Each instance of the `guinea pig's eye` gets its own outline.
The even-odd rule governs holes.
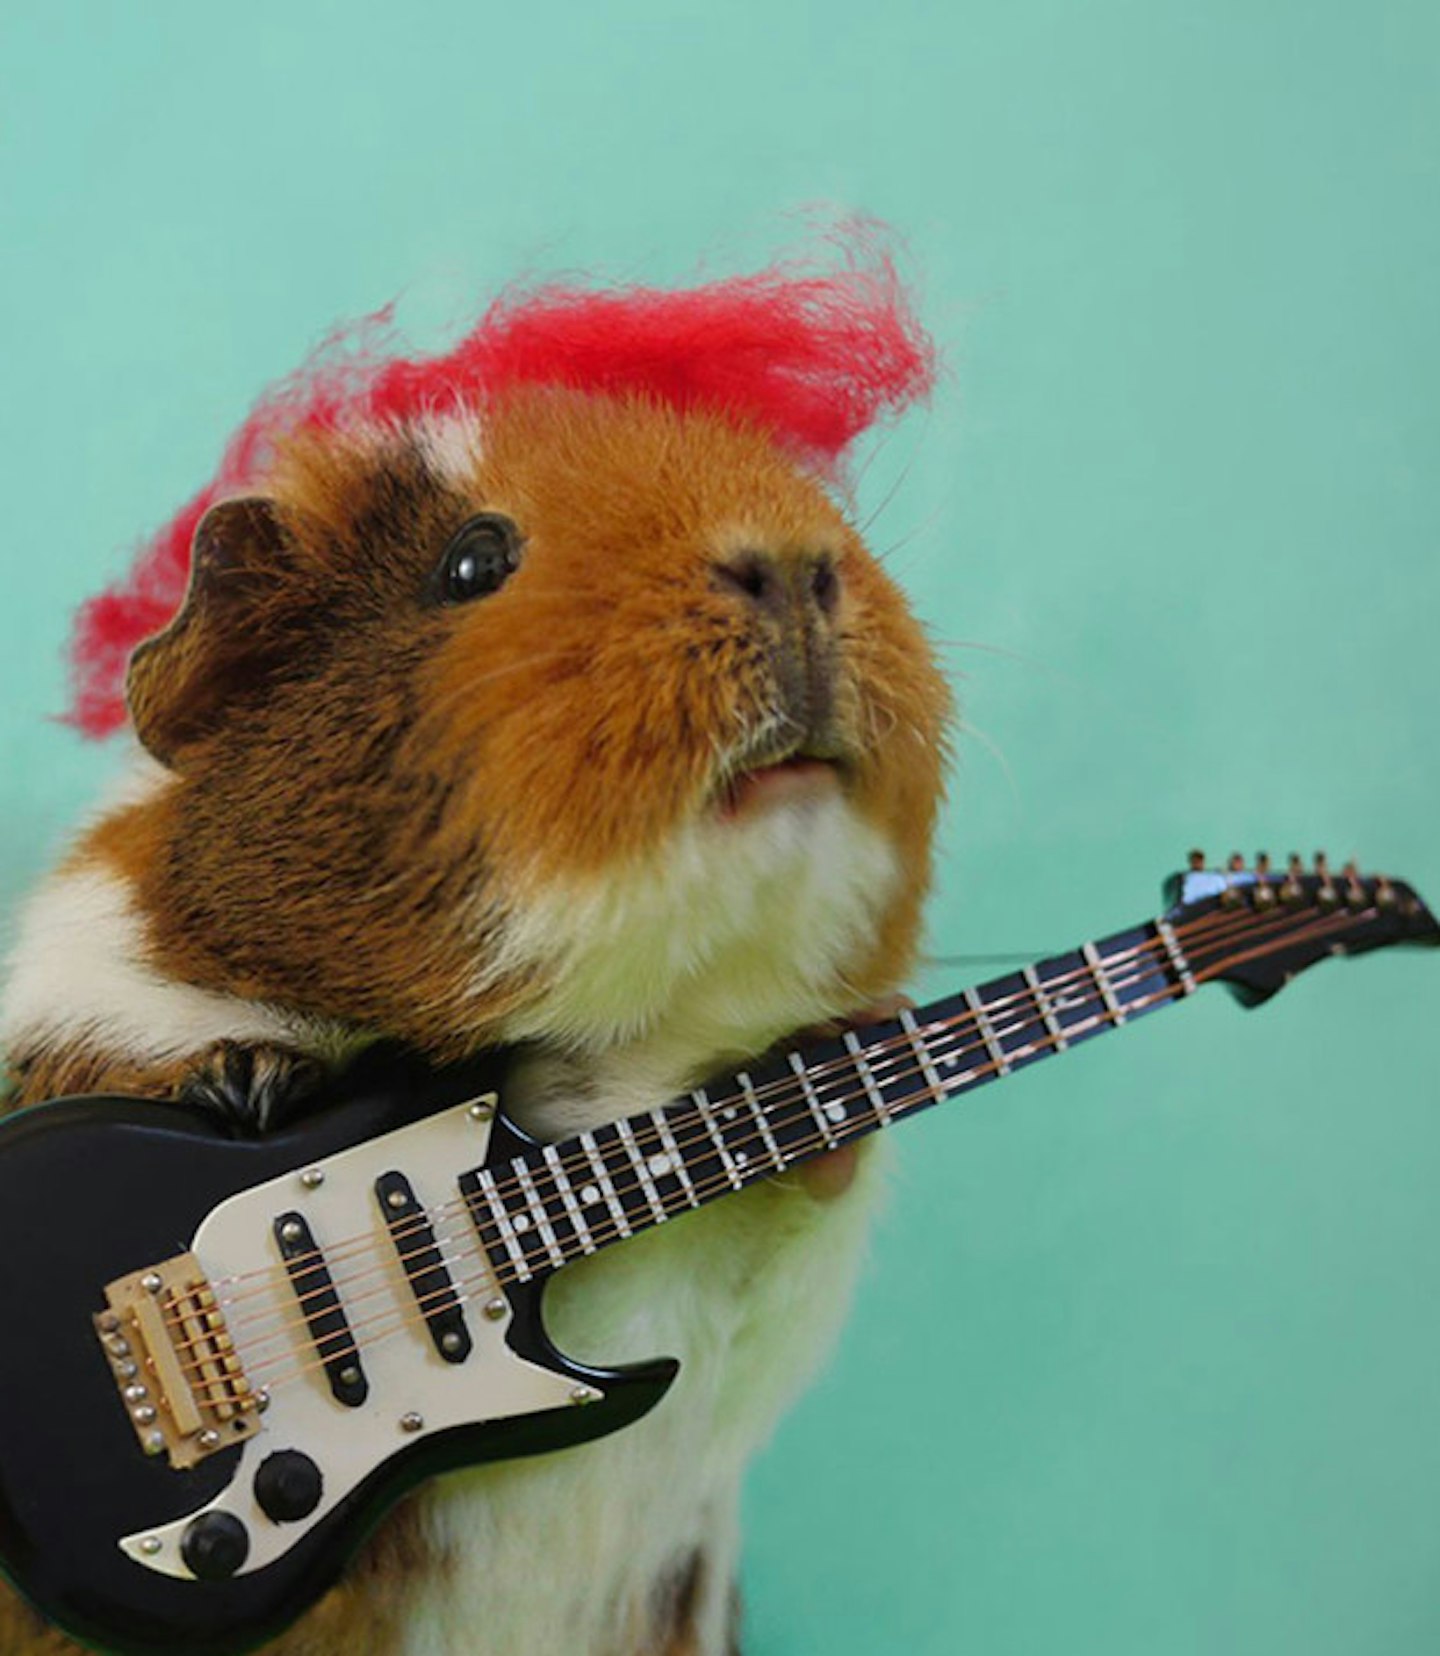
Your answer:
[[[441,603],[457,604],[490,594],[499,589],[520,563],[521,537],[515,522],[500,514],[485,513],[468,520],[454,535],[445,550],[436,575],[436,595]]]

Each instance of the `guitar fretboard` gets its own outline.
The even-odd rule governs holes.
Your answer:
[[[866,1029],[795,1049],[710,1083],[661,1108],[617,1121],[461,1177],[461,1188],[488,1253],[504,1273],[524,1282],[763,1178],[774,1176],[930,1106],[1075,1045],[1180,997],[1196,987],[1191,966],[1174,931],[1163,919],[1118,933]]]

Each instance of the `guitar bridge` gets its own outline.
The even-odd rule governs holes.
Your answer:
[[[186,1469],[219,1450],[242,1442],[259,1430],[260,1400],[246,1377],[213,1292],[194,1255],[187,1253],[114,1281],[105,1288],[107,1308],[93,1317],[94,1327],[144,1454],[167,1455],[173,1469]]]

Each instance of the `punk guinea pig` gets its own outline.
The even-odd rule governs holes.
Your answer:
[[[552,1138],[654,1106],[795,1030],[892,996],[913,962],[941,785],[949,698],[921,628],[846,512],[839,467],[858,433],[928,389],[931,356],[888,265],[860,260],[833,274],[769,273],[674,293],[545,291],[495,306],[452,352],[425,359],[330,354],[258,405],[214,479],[155,542],[132,582],[84,617],[81,721],[98,730],[119,721],[118,672],[139,750],[124,783],[23,910],[0,1018],[15,1105],[82,1091],[178,1098],[256,1132],[303,1108],[317,1076],[378,1037],[444,1061],[501,1043],[518,1047],[505,1108],[533,1133]],[[769,1181],[560,1272],[547,1301],[553,1337],[572,1356],[608,1364],[673,1353],[682,1373],[661,1407],[626,1432],[557,1454],[457,1473],[424,1487],[385,1520],[335,1590],[273,1647],[292,1656],[722,1656],[737,1649],[737,1500],[745,1465],[828,1347],[845,1310],[877,1182],[872,1151]],[[78,1651],[4,1592],[0,1653]]]

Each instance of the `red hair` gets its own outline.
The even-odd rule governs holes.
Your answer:
[[[638,394],[681,410],[703,408],[764,429],[800,462],[833,474],[858,436],[884,414],[898,412],[929,393],[935,357],[890,259],[861,233],[847,245],[844,266],[828,273],[781,266],[676,292],[638,287],[596,291],[555,285],[511,293],[497,300],[452,349],[426,358],[387,352],[391,307],[329,336],[300,369],[265,392],[230,440],[212,479],[140,549],[129,575],[81,606],[71,645],[73,697],[69,721],[91,736],[109,735],[125,722],[124,673],[133,647],[168,623],[184,597],[193,531],[214,502],[257,485],[279,438],[299,428],[335,429],[361,420],[399,421],[431,411],[476,408],[518,384],[550,384],[604,394]]]

